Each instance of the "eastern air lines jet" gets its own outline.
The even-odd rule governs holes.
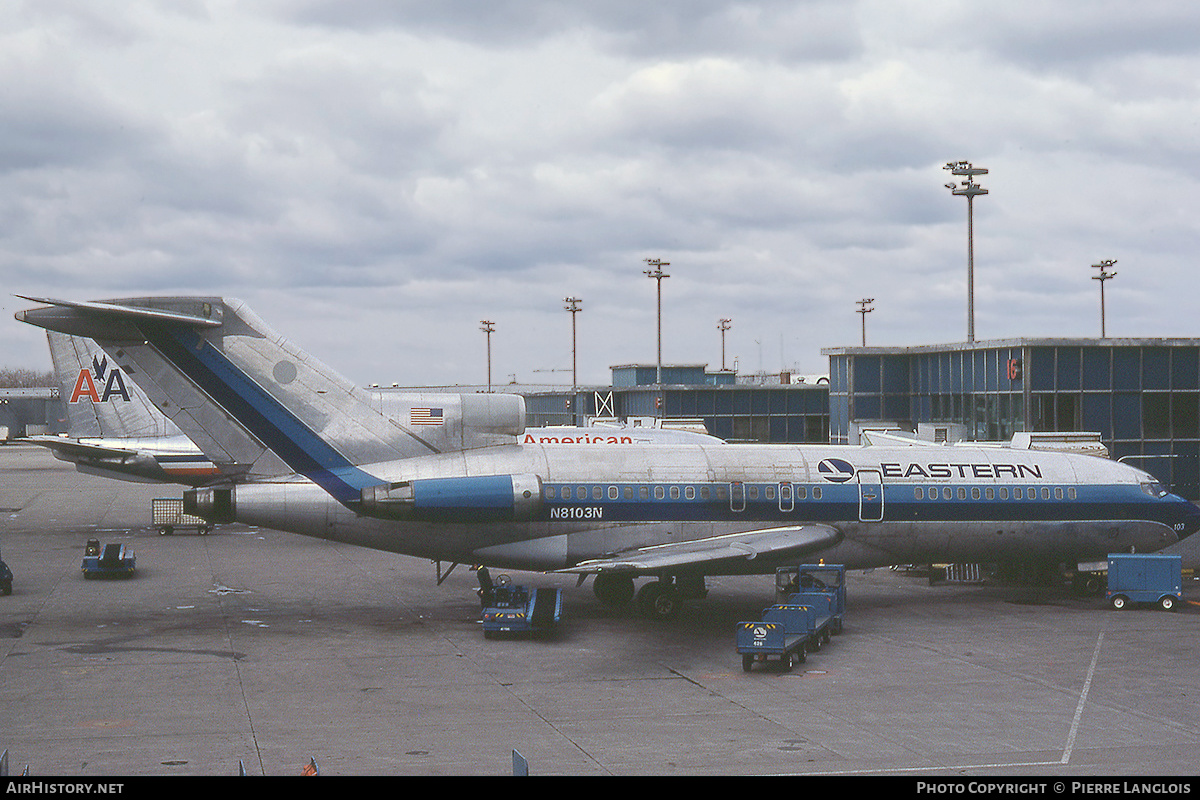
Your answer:
[[[454,449],[431,448],[421,434],[434,409],[400,420],[381,411],[371,396],[272,331],[240,301],[215,297],[169,297],[80,302],[28,298],[46,306],[16,313],[17,320],[97,341],[121,369],[224,473],[241,475],[241,481],[185,492],[185,510],[214,522],[236,521],[440,561],[595,576],[595,593],[608,603],[629,601],[636,576],[653,578],[637,592],[641,606],[654,615],[671,615],[685,596],[702,596],[705,575],[771,573],[780,565],[819,559],[857,569],[901,563],[1045,561],[1070,563],[1100,559],[1112,551],[1157,551],[1200,529],[1200,508],[1168,492],[1143,470],[1092,455],[964,445],[919,447],[891,446],[680,444],[619,447],[562,446],[523,442],[514,412],[521,398],[487,394],[474,396],[472,414],[496,423]]]

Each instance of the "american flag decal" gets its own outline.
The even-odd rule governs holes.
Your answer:
[[[439,426],[443,424],[443,408],[413,407],[410,411],[410,424],[414,426]]]

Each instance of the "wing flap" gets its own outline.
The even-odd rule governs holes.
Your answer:
[[[776,558],[798,556],[838,544],[842,537],[842,533],[832,526],[814,524],[757,530],[716,536],[702,539],[649,546],[618,553],[603,558],[587,560],[558,572],[584,575],[617,572],[651,572],[669,569],[707,565],[728,560],[751,560],[765,556]]]

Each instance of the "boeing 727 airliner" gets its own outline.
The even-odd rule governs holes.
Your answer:
[[[1200,508],[1164,489],[1144,471],[1092,455],[964,445],[927,447],[691,444],[604,448],[525,443],[503,431],[453,451],[430,453],[373,404],[369,395],[273,332],[239,300],[177,296],[85,302],[39,300],[47,306],[16,313],[17,320],[97,340],[117,363],[219,468],[241,464],[254,479],[186,492],[187,509],[215,522],[232,520],[436,560],[595,576],[595,593],[610,603],[632,598],[634,577],[654,577],[637,595],[650,613],[670,615],[685,596],[701,594],[705,575],[771,573],[778,565],[817,558],[856,569],[900,563],[1095,560],[1112,551],[1157,551],[1200,529]],[[489,403],[504,404],[502,395],[482,395]]]

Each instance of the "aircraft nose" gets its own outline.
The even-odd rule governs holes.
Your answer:
[[[1178,539],[1181,540],[1190,536],[1200,530],[1200,508],[1195,503],[1185,500],[1182,503],[1182,522],[1177,534]]]

